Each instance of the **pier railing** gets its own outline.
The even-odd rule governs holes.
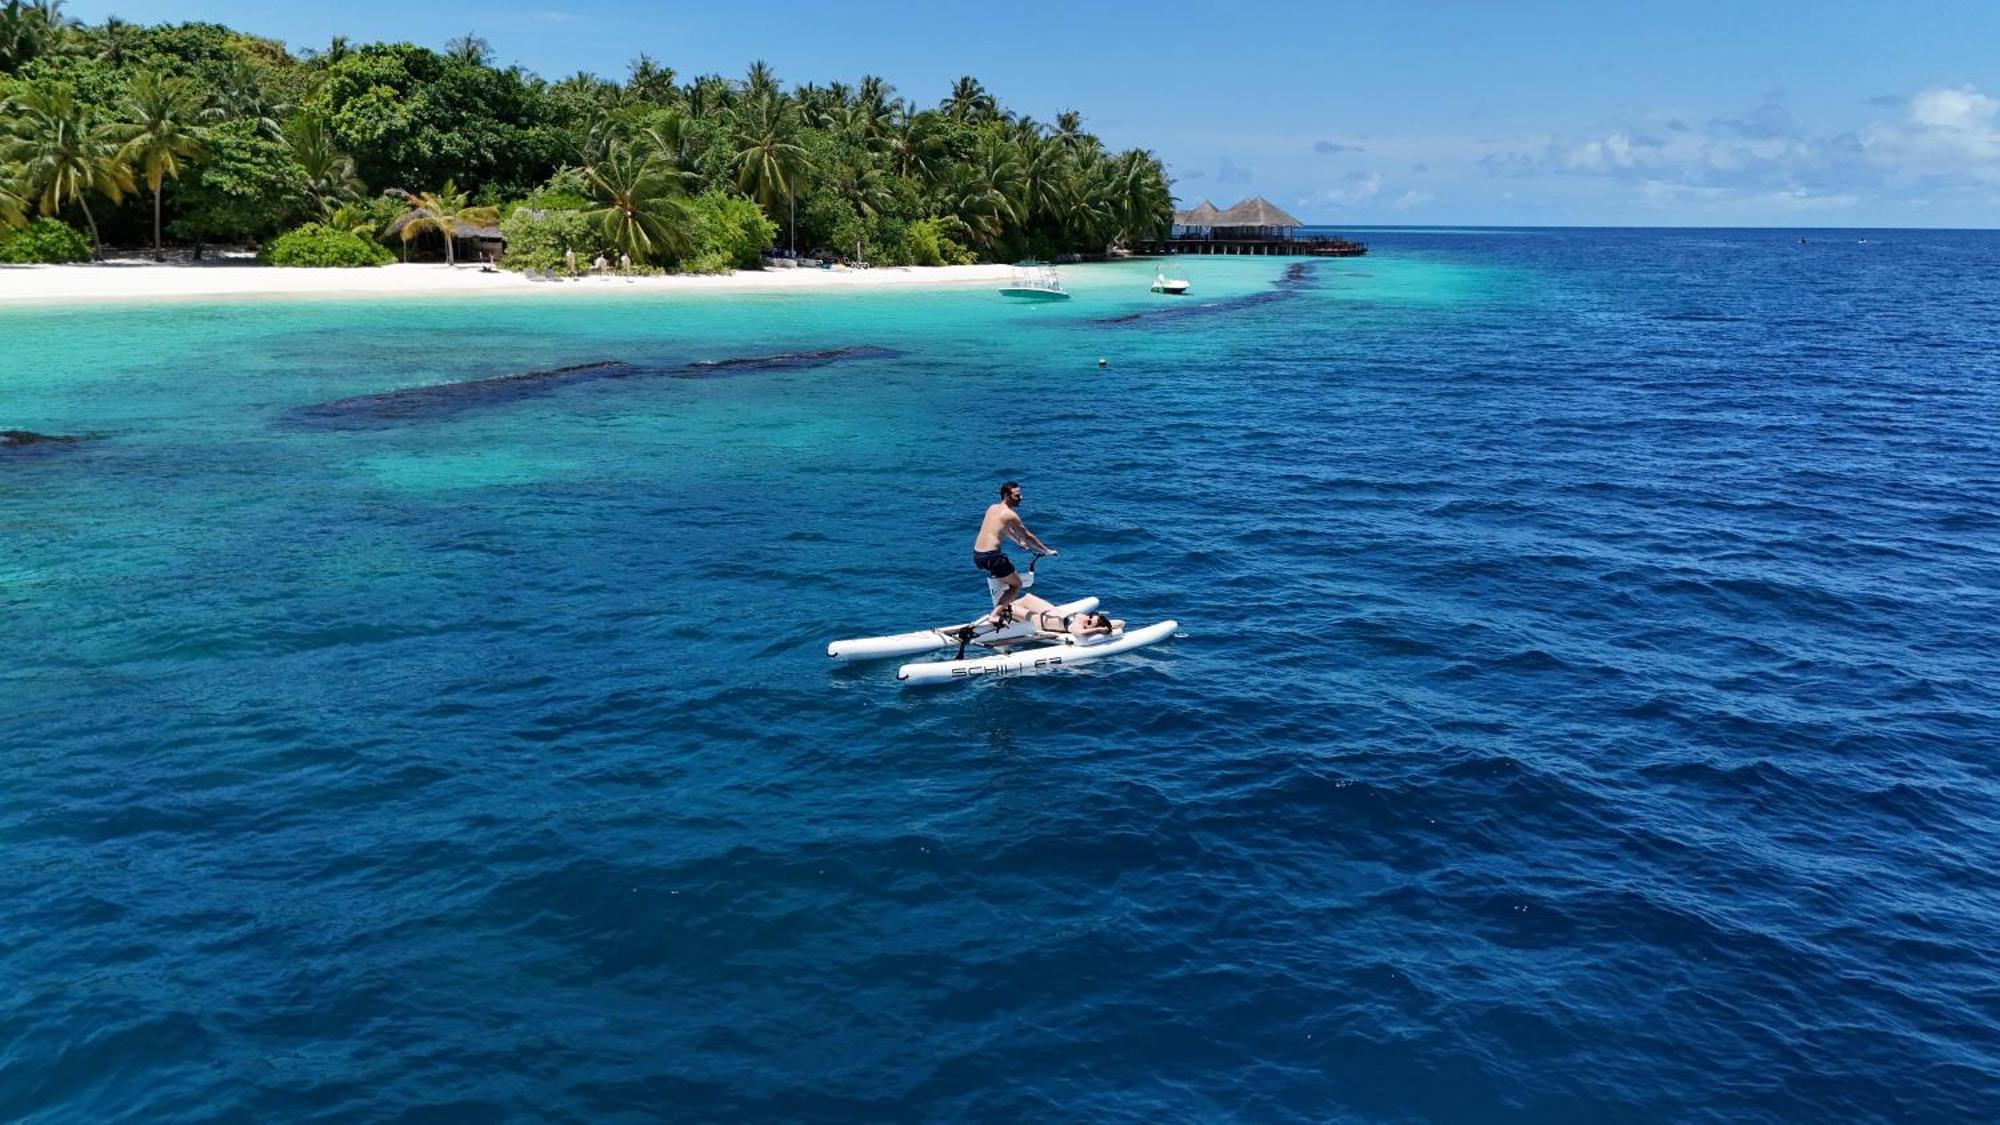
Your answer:
[[[1172,237],[1142,241],[1134,248],[1141,254],[1189,254],[1348,257],[1366,255],[1368,246],[1359,242],[1327,236],[1297,236],[1235,237],[1180,235]]]

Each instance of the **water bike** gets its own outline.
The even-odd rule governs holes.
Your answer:
[[[1004,614],[999,621],[989,615],[970,622],[887,636],[838,640],[827,646],[828,657],[843,662],[915,656],[943,649],[956,649],[952,659],[904,664],[898,668],[897,680],[909,684],[951,683],[988,676],[1039,671],[1074,666],[1149,645],[1173,635],[1179,623],[1169,620],[1135,629],[1118,628],[1108,633],[1080,635],[1047,629],[1024,617],[1017,619]],[[1041,613],[1067,617],[1096,610],[1100,599],[1090,597],[1059,604]],[[1035,584],[1035,568],[1045,555],[1037,553],[1021,577],[1024,592]],[[996,606],[1006,587],[1004,581],[988,578],[989,595]]]

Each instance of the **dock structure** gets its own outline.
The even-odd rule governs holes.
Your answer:
[[[1367,251],[1365,244],[1344,239],[1299,234],[1305,224],[1262,197],[1250,197],[1223,211],[1206,199],[1192,209],[1177,212],[1168,237],[1141,241],[1135,249],[1144,254],[1206,254],[1347,257],[1364,255]]]

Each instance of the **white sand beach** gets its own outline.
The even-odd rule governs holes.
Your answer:
[[[864,269],[771,269],[712,276],[592,277],[559,281],[535,280],[516,272],[483,272],[478,265],[398,264],[375,268],[335,269],[268,267],[250,260],[225,258],[197,263],[122,259],[87,265],[0,266],[0,303],[88,303],[100,301],[154,301],[186,298],[347,297],[351,298],[544,293],[552,296],[621,293],[693,293],[711,291],[855,291],[885,287],[1004,284],[1012,274],[1005,264],[937,267],[880,267]]]

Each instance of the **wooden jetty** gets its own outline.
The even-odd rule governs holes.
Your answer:
[[[1177,213],[1168,237],[1140,241],[1133,249],[1142,254],[1190,254],[1352,257],[1367,254],[1365,243],[1324,236],[1301,236],[1303,223],[1261,197],[1251,197],[1224,211],[1205,199],[1197,207]]]

